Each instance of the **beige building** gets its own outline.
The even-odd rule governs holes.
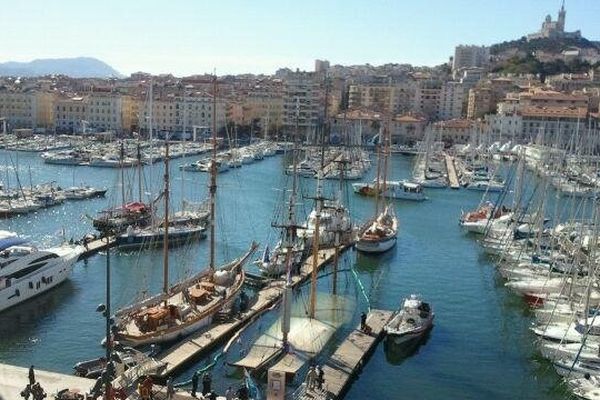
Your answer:
[[[355,109],[341,113],[329,118],[329,122],[331,130],[331,135],[334,141],[354,145],[362,145],[379,133],[381,128],[384,116],[380,113],[375,111]]]
[[[53,106],[55,98],[54,94],[50,92],[28,90],[30,91],[20,92],[0,91],[0,118],[5,118],[9,130],[23,128],[48,130],[53,128],[54,124],[54,111]]]
[[[448,81],[443,84],[439,104],[439,119],[443,120],[458,119],[463,118],[463,108],[465,101],[465,88],[462,82],[452,81]]]
[[[435,138],[440,140],[447,144],[465,144],[469,143],[474,135],[482,129],[482,125],[475,121],[468,119],[454,119],[456,120],[440,121],[433,124],[433,133]]]
[[[195,92],[189,93],[185,96],[177,96],[172,93],[155,98],[152,103],[152,121],[153,135],[164,133],[175,134],[180,134],[184,132],[190,137],[195,130],[199,133],[209,132],[212,128],[212,123],[214,114],[213,109],[213,96],[205,92]],[[140,125],[142,133],[148,134],[149,130],[149,102],[142,100],[138,100],[139,115],[141,115]],[[217,132],[225,127],[226,121],[226,104],[224,98],[217,98],[216,107],[216,119]]]
[[[268,136],[278,135],[283,125],[284,109],[283,89],[282,82],[266,86],[262,86],[258,85],[251,89],[247,95],[241,100],[242,114],[242,119],[239,123],[246,125],[250,125],[253,121],[257,121],[264,134]]]
[[[520,111],[522,122],[522,136],[524,140],[541,144],[557,144],[563,148],[569,146],[572,148],[579,146],[582,134],[588,130],[588,112],[587,107],[540,106],[524,106]],[[597,128],[593,125],[592,129]]]
[[[55,128],[58,133],[81,133],[87,130],[86,118],[87,118],[86,112],[87,100],[83,97],[78,96],[74,97],[61,97],[56,100],[54,110],[55,108]]]
[[[487,87],[476,87],[469,90],[468,104],[467,109],[467,119],[475,119],[483,117],[486,114],[490,113],[494,108],[492,100],[492,93],[491,88]]]
[[[349,101],[348,105],[350,109],[356,109],[361,108],[383,112],[387,112],[391,109],[394,113],[406,113],[414,109],[415,97],[418,85],[416,81],[412,80],[406,80],[404,81],[391,83],[387,82],[363,84],[354,84],[349,87]]]
[[[498,103],[502,101],[507,95],[517,87],[512,79],[504,78],[496,78],[483,82],[468,91],[469,93],[467,109],[467,118],[472,119],[478,119],[489,113],[493,113],[496,108]]]
[[[418,141],[423,140],[425,129],[427,125],[427,120],[420,116],[413,114],[398,115],[391,121],[391,140],[392,144],[405,144],[403,143],[413,144]]]
[[[307,138],[319,127],[324,111],[324,94],[319,76],[313,73],[299,72],[287,74],[283,86],[283,127],[287,134],[293,133],[297,124],[300,134]]]

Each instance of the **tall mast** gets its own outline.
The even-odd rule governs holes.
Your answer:
[[[389,126],[386,122],[386,125],[383,130],[384,136],[384,143],[383,158],[384,162],[383,169],[383,185],[382,194],[384,198],[384,205],[385,203],[385,193],[387,189],[387,175],[388,165],[389,143]]]
[[[321,175],[319,174],[317,178],[317,186],[315,216],[315,226],[313,236],[313,248],[312,261],[310,303],[309,317],[313,319],[315,318],[316,304],[316,295],[317,287],[316,289],[317,275],[320,237],[319,233],[320,227],[321,206],[322,196]]]
[[[138,192],[139,202],[143,202],[142,183],[142,162],[140,146],[138,138],[137,149],[137,159],[138,169]]]
[[[295,208],[296,202],[297,180],[297,164],[298,150],[297,146],[298,130],[298,111],[296,117],[296,126],[294,140],[294,146],[292,156],[292,191],[290,195],[288,210],[288,223],[286,227],[285,243],[287,252],[285,260],[286,270],[286,284],[283,292],[282,323],[281,329],[282,333],[283,348],[288,349],[288,335],[290,330],[291,320],[291,311],[292,289],[291,281],[292,267],[292,256],[296,234]]]
[[[149,137],[150,145],[149,175],[148,191],[149,190],[151,218],[151,225],[154,225],[154,220],[155,214],[154,209],[153,186],[153,167],[154,161],[153,138],[153,82],[150,78],[149,98],[148,107],[149,105],[148,120]]]
[[[121,141],[120,152],[120,166],[119,164],[120,170],[121,189],[122,199],[122,205],[125,205],[125,191],[124,170],[124,146],[123,141]]]
[[[210,202],[210,259],[209,266],[212,275],[215,269],[215,201],[217,186],[216,179],[217,169],[216,165],[217,149],[217,144],[216,129],[217,125],[216,120],[216,110],[217,104],[216,100],[217,96],[217,79],[216,74],[213,77],[213,99],[212,122],[212,156],[210,172],[210,186],[209,184]]]
[[[169,293],[169,270],[168,255],[169,241],[168,237],[169,231],[169,192],[170,194],[169,185],[169,145],[168,134],[165,143],[165,157],[164,166],[165,170],[164,175],[164,191],[165,213],[164,220],[163,259],[163,293]]]
[[[184,147],[187,140],[186,125],[186,109],[187,111],[186,102],[186,92],[184,88],[183,97],[183,114],[182,112],[183,118],[183,136]],[[184,212],[185,208],[185,170],[183,167],[181,170],[181,212]]]
[[[381,130],[380,128],[379,138],[376,151],[377,155],[377,170],[375,190],[375,197],[376,195],[375,204],[375,214],[376,218],[379,213],[380,190],[380,186],[381,164]]]

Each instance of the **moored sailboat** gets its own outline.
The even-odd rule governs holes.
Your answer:
[[[217,268],[215,264],[215,213],[217,185],[216,180],[216,163],[212,163],[209,191],[210,195],[210,242],[209,267],[173,285],[169,283],[168,247],[169,229],[168,219],[164,224],[165,238],[163,245],[163,289],[162,293],[123,309],[116,313],[114,334],[114,339],[124,344],[133,346],[170,341],[191,333],[211,323],[213,316],[230,308],[241,292],[245,279],[244,264],[258,247],[254,242],[243,256]],[[217,150],[216,127],[216,118],[214,116],[212,134],[212,158],[216,159]],[[215,76],[214,81],[213,106],[216,111],[217,84]]]

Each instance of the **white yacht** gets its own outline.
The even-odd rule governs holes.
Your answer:
[[[74,265],[83,251],[83,247],[79,246],[65,245],[40,251],[32,245],[25,245],[27,241],[17,236],[0,239],[0,311],[19,304],[56,286],[69,278]]]

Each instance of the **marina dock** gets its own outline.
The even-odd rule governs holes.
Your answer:
[[[447,168],[449,184],[452,189],[457,189],[461,188],[459,182],[454,163],[454,161],[453,157],[452,157],[447,154],[445,154],[446,168]]]
[[[95,383],[95,380],[35,369],[35,378],[48,395],[49,397],[66,388],[83,393],[89,392]],[[6,364],[0,364],[0,399],[21,399],[21,392],[29,382],[28,377],[28,368],[19,367]]]
[[[360,369],[366,362],[368,358],[383,335],[383,328],[390,319],[392,315],[392,311],[376,310],[371,310],[367,317],[367,324],[371,329],[370,335],[360,331],[360,326],[351,332],[326,363],[323,367],[325,382],[325,387],[328,395],[327,398],[337,399],[342,398]]]
[[[47,398],[53,398],[59,392],[67,389],[75,393],[84,394],[90,392],[97,380],[59,373],[35,369],[35,379],[47,394]],[[22,399],[21,392],[29,382],[28,375],[29,369],[0,363],[0,399]],[[155,384],[152,391],[156,394],[161,393],[155,399],[166,398],[166,388]],[[177,391],[173,399],[179,400],[194,399],[189,393],[182,391]],[[127,398],[133,400],[139,399],[138,393],[132,392]]]
[[[236,331],[251,321],[263,311],[273,306],[281,299],[284,286],[284,279],[277,279],[258,291],[256,299],[250,308],[232,320],[212,325],[208,328],[194,334],[157,355],[156,359],[166,364],[157,377],[163,379],[169,376],[206,352],[229,337]],[[300,270],[300,274],[292,277],[292,286],[295,287],[308,279],[312,271],[312,255],[306,259]],[[318,269],[322,268],[334,258],[335,249],[324,249],[319,251]],[[340,252],[346,249],[341,247]]]
[[[85,251],[79,256],[79,260],[86,259],[95,254],[106,249],[108,247],[113,247],[116,243],[116,238],[113,236],[107,239],[105,238],[101,238],[95,239],[85,244]]]

